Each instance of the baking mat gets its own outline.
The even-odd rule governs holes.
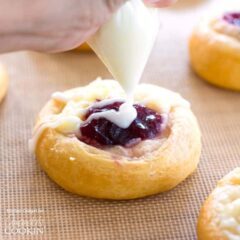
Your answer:
[[[189,68],[187,48],[187,40],[193,26],[208,9],[222,8],[234,4],[239,0],[191,1],[183,0],[173,8],[161,12],[162,25],[157,42],[141,81],[160,85],[179,92],[192,103],[192,108],[199,120],[203,136],[203,147],[201,159],[198,169],[194,174],[172,191],[143,199],[127,201],[105,201],[83,198],[66,192],[52,182],[38,166],[33,156],[29,154],[27,142],[30,137],[35,116],[48,99],[52,92],[87,84],[98,76],[111,77],[102,63],[92,54],[67,53],[52,55],[25,52],[13,53],[0,56],[0,61],[7,66],[10,76],[10,86],[8,94],[5,100],[0,106],[0,177],[1,191],[0,200],[1,214],[0,239],[65,239],[78,239],[82,240],[103,239],[120,239],[187,240],[192,240],[196,239],[195,227],[200,205],[215,185],[216,181],[235,167],[240,166],[240,94],[216,88],[200,80]]]

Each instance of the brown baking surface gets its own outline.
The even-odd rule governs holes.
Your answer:
[[[200,205],[215,185],[216,181],[234,168],[240,165],[240,94],[216,88],[202,81],[192,73],[188,63],[187,40],[193,26],[200,18],[207,8],[223,8],[227,1],[229,5],[239,0],[188,1],[184,0],[180,4],[171,9],[162,11],[161,17],[163,22],[157,43],[141,81],[160,85],[179,92],[192,103],[192,108],[199,120],[203,136],[203,148],[201,160],[198,170],[194,174],[172,191],[143,199],[128,201],[105,201],[83,198],[66,192],[51,181],[39,167],[34,158],[28,151],[28,141],[36,114],[49,98],[52,92],[87,84],[98,76],[111,77],[100,61],[93,55],[89,54],[69,53],[53,55],[19,52],[0,56],[0,61],[7,66],[10,76],[10,87],[7,98],[0,106],[0,177],[1,189],[0,202],[1,212],[0,239],[65,239],[78,239],[82,240],[103,239],[128,239],[145,240],[149,239],[172,240],[192,240],[196,239],[195,227]],[[21,233],[15,234],[18,228]]]

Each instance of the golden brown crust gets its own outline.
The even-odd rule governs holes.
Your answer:
[[[211,83],[218,86],[234,90],[240,90],[240,42],[238,38],[233,36],[233,34],[227,34],[228,31],[226,29],[226,34],[221,31],[219,31],[213,26],[213,22],[215,23],[217,19],[210,19],[202,22],[196,27],[190,39],[189,47],[192,66],[196,73],[200,75],[202,78]],[[228,27],[229,23],[225,25]],[[229,26],[230,28],[233,26]]]
[[[200,133],[197,121],[190,109],[190,108],[179,106],[172,106],[170,114],[170,120],[172,124],[170,135],[158,150],[147,154],[137,159],[133,159],[108,152],[88,145],[80,141],[75,137],[64,136],[53,129],[46,129],[39,139],[36,149],[36,156],[41,166],[53,180],[65,189],[71,192],[90,197],[112,199],[130,199],[142,197],[169,190],[181,182],[195,170],[199,161],[201,146]],[[62,107],[57,101],[51,100],[40,113],[39,121],[47,115],[54,113],[59,113]],[[141,87],[145,90],[144,94],[150,94],[158,88],[157,86],[151,86],[146,84]],[[161,89],[163,91],[171,96],[170,91]],[[140,92],[137,97],[142,98]]]
[[[239,224],[240,225],[239,221],[235,215],[239,216],[239,203],[236,208],[236,200],[240,199],[240,167],[231,172],[218,182],[217,186],[210,195],[205,202],[202,207],[199,215],[197,228],[198,236],[198,240],[233,240],[240,238]]]
[[[89,45],[85,42],[86,43],[84,43],[78,47],[74,49],[73,50],[73,51],[80,52],[92,52],[92,50]]]
[[[1,102],[6,94],[8,86],[8,77],[6,69],[1,65],[0,66],[0,102]]]
[[[211,210],[214,207],[212,206],[213,202],[211,195],[206,201],[204,204],[204,205],[201,210],[199,217],[198,226],[198,240],[227,240],[227,238],[222,235],[222,234],[216,226],[211,223],[214,222],[214,217],[216,217],[216,216],[215,212]]]

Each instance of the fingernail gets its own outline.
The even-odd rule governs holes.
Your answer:
[[[161,7],[167,6],[177,2],[177,0],[145,0],[146,3],[151,4],[156,6]]]

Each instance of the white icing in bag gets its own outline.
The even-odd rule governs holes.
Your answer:
[[[142,0],[130,0],[125,3],[112,17],[106,24],[101,27],[97,33],[88,40],[89,45],[90,45],[112,74],[116,80],[120,83],[130,97],[140,79],[156,39],[159,27],[159,22],[158,9],[147,7]]]

